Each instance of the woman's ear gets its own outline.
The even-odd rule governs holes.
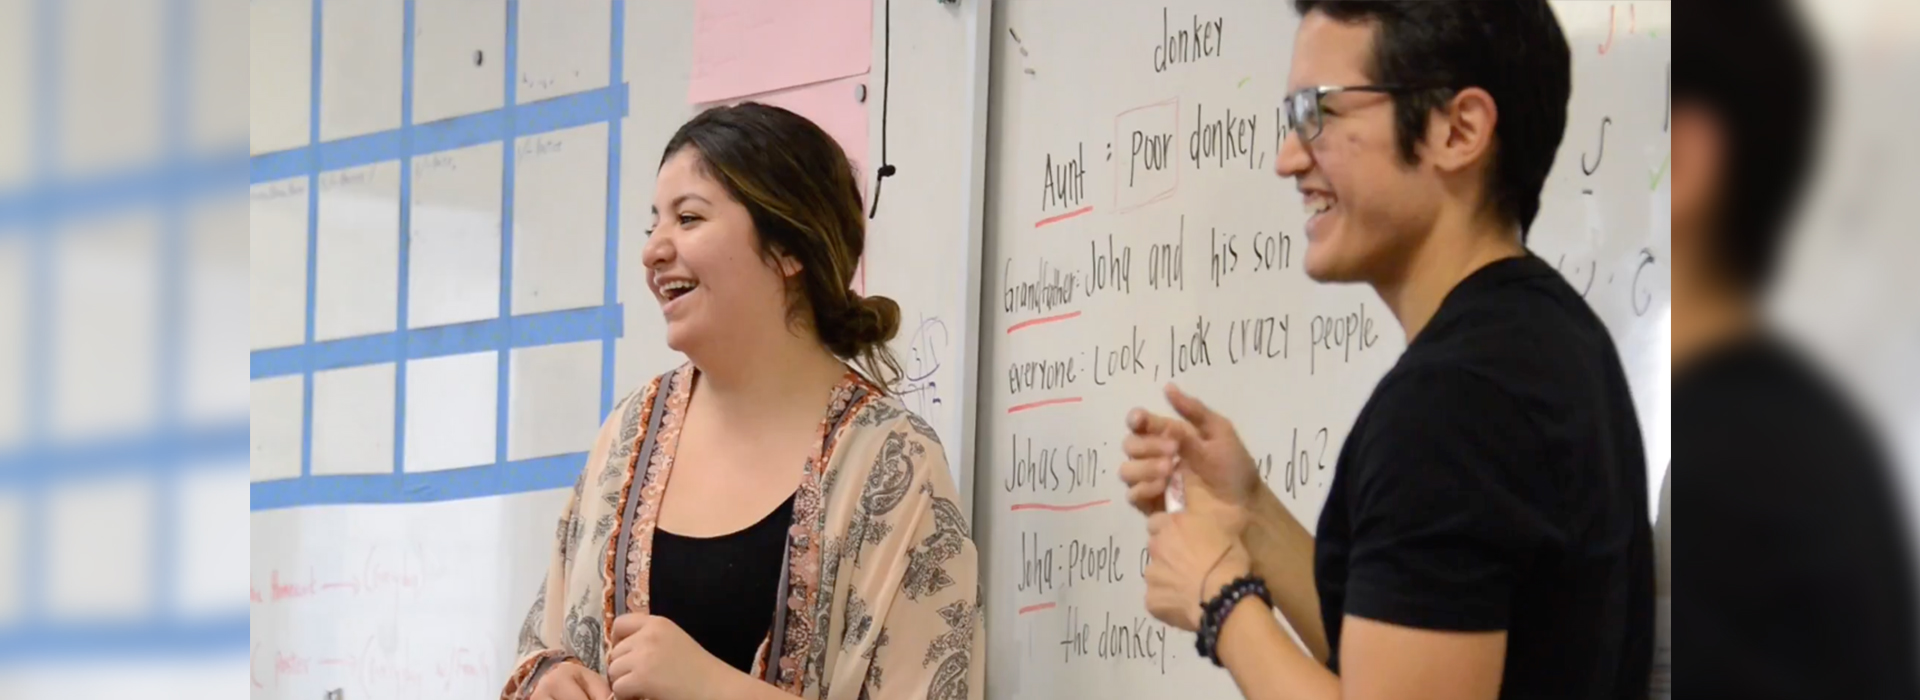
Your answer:
[[[776,254],[776,261],[777,268],[783,277],[790,278],[798,276],[805,268],[798,259],[792,256],[784,254]]]

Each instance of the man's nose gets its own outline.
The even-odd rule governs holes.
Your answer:
[[[1283,177],[1298,177],[1311,169],[1313,161],[1309,148],[1296,129],[1288,128],[1282,134],[1276,164],[1275,173]]]

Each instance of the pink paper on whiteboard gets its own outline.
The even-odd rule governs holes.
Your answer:
[[[689,102],[697,105],[867,73],[871,67],[872,0],[699,0],[696,10]]]
[[[861,178],[863,192],[867,188],[864,175],[872,170],[867,160],[869,134],[868,105],[859,99],[858,92],[869,76],[862,74],[850,77],[744,97],[727,102],[752,101],[785,108],[809,119],[817,124],[839,143]]]

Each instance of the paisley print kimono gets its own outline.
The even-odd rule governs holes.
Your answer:
[[[805,470],[795,498],[780,596],[770,632],[759,648],[752,674],[798,697],[820,700],[978,699],[984,691],[985,640],[976,551],[936,434],[924,421],[851,371],[836,388],[819,429],[819,451],[796,469]],[[601,430],[555,533],[556,544],[543,586],[531,604],[518,642],[518,661],[503,690],[502,699],[528,698],[542,673],[559,662],[576,661],[604,675],[613,618],[626,612],[649,612],[652,541],[683,418],[700,376],[690,363],[657,378],[618,404]]]

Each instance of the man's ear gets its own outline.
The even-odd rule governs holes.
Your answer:
[[[1725,134],[1722,123],[1711,109],[1684,99],[1673,108],[1670,132],[1670,168],[1667,176],[1671,194],[1671,228],[1676,256],[1684,249],[1691,254],[1696,239],[1713,226],[1725,167]]]
[[[1436,110],[1429,122],[1426,147],[1426,159],[1443,171],[1455,172],[1467,168],[1491,155],[1499,115],[1496,103],[1489,93],[1479,87],[1471,87],[1458,91],[1443,108]]]

